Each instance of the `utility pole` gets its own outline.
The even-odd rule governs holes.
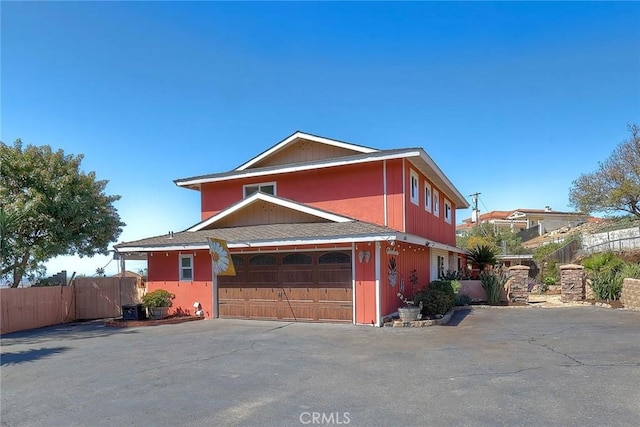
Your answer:
[[[472,215],[471,220],[472,218],[472,223],[475,223],[479,221],[478,199],[478,197],[481,193],[477,192],[470,195],[472,199],[472,203],[473,207],[472,211]]]

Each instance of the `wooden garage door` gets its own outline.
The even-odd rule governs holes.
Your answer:
[[[346,251],[322,252],[233,255],[237,275],[233,277],[219,277],[219,312],[221,317],[264,319],[296,321],[352,322],[352,274],[350,253]]]

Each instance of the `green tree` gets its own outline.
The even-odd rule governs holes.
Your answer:
[[[623,211],[640,218],[640,127],[635,124],[627,126],[632,137],[619,144],[609,157],[603,162],[599,163],[598,169],[594,172],[581,175],[577,180],[573,181],[569,196],[570,204],[583,213],[590,213],[596,211],[613,213]]]
[[[471,230],[467,236],[457,237],[456,242],[457,246],[469,250],[479,246],[489,246],[494,249],[496,254],[506,252],[506,254],[522,254],[527,252],[522,245],[521,238],[517,234],[506,227],[486,222],[475,225]]]
[[[0,279],[8,281],[11,287],[17,287],[25,277],[32,277],[42,271],[44,262],[59,255],[73,255],[88,256],[107,253],[109,243],[115,241],[120,234],[124,225],[113,204],[120,196],[105,194],[106,180],[96,180],[94,171],[87,174],[79,170],[83,156],[65,155],[62,150],[53,152],[49,146],[23,146],[19,139],[11,146],[0,141],[0,205],[2,209],[0,220],[2,259],[0,266]]]

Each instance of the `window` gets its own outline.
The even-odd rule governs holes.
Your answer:
[[[430,183],[429,185],[425,180],[424,185],[424,189],[425,209],[426,211],[431,212],[432,208],[432,191]]]
[[[193,281],[193,255],[179,255],[179,281]]]
[[[444,260],[445,260],[444,256],[437,255],[437,266],[438,278],[442,276],[444,273]]]
[[[447,200],[445,198],[444,203],[444,213],[445,221],[450,224],[451,224],[452,220],[452,210],[451,203]]]
[[[276,185],[275,181],[270,183],[263,183],[246,185],[243,187],[244,191],[244,198],[248,197],[258,192],[258,191],[272,195],[276,195]]]
[[[419,179],[418,181],[418,176],[416,172],[412,170],[410,170],[410,196],[411,202],[417,205],[419,205],[419,200],[418,185]]]
[[[264,265],[276,265],[276,259],[274,256],[268,255],[256,255],[249,259],[249,265],[253,266]]]
[[[294,253],[284,257],[282,263],[284,265],[299,265],[312,264],[312,260],[311,256],[301,253]]]
[[[439,216],[439,205],[440,207],[439,200],[439,193],[437,190],[433,190],[433,213],[435,216]]]
[[[351,264],[351,257],[345,253],[339,252],[330,252],[324,254],[320,256],[318,260],[319,264]]]

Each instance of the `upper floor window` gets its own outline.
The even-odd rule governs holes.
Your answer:
[[[271,182],[269,183],[263,183],[246,185],[243,187],[244,191],[244,198],[248,197],[258,192],[258,191],[272,195],[276,195],[276,182]]]
[[[193,281],[193,255],[179,255],[179,281]]]
[[[424,189],[425,209],[426,211],[431,212],[432,208],[432,189],[430,184],[428,184],[425,180],[424,185]]]
[[[446,198],[444,201],[444,217],[446,222],[450,224],[452,221],[452,209],[451,202],[449,202]]]
[[[411,202],[417,205],[419,205],[419,192],[418,185],[419,181],[418,176],[416,172],[412,170],[410,170],[410,196]]]
[[[439,197],[439,193],[438,191],[434,189],[433,192],[433,213],[435,216],[439,216],[439,211],[440,213],[439,206],[440,208]]]

